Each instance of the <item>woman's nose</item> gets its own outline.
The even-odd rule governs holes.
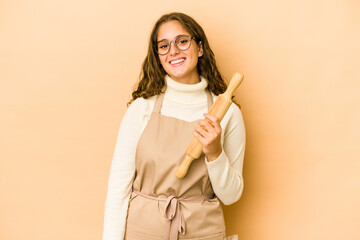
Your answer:
[[[176,46],[174,42],[170,42],[170,47],[169,45],[170,49],[169,51],[171,55],[177,54],[179,51],[179,50]]]

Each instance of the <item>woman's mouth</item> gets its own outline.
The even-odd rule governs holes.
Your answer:
[[[178,59],[177,59],[170,61],[170,65],[174,66],[178,66],[182,64],[185,60],[185,58],[180,58]]]

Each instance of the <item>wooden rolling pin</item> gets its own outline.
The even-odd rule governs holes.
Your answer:
[[[239,73],[235,73],[231,80],[227,89],[224,93],[219,95],[208,113],[218,118],[217,119],[221,122],[225,114],[229,108],[232,102],[232,97],[235,91],[243,80],[243,75]],[[179,178],[183,178],[187,173],[189,167],[193,160],[199,158],[202,152],[202,144],[196,139],[198,138],[193,137],[189,145],[186,150],[186,156],[182,163],[179,166],[176,171],[176,176]],[[206,120],[211,121],[205,118]]]

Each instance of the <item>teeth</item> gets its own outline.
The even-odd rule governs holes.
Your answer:
[[[179,59],[177,60],[169,62],[172,64],[176,64],[184,61],[186,59]]]

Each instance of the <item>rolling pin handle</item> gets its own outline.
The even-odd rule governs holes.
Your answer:
[[[242,83],[243,79],[243,75],[239,73],[235,73],[230,82],[225,93],[231,98],[231,95],[232,97],[235,91],[239,86]]]
[[[183,161],[179,166],[176,171],[176,176],[181,179],[182,178],[186,175],[189,168],[191,164],[194,159],[194,158],[188,155],[186,155],[185,159]]]

